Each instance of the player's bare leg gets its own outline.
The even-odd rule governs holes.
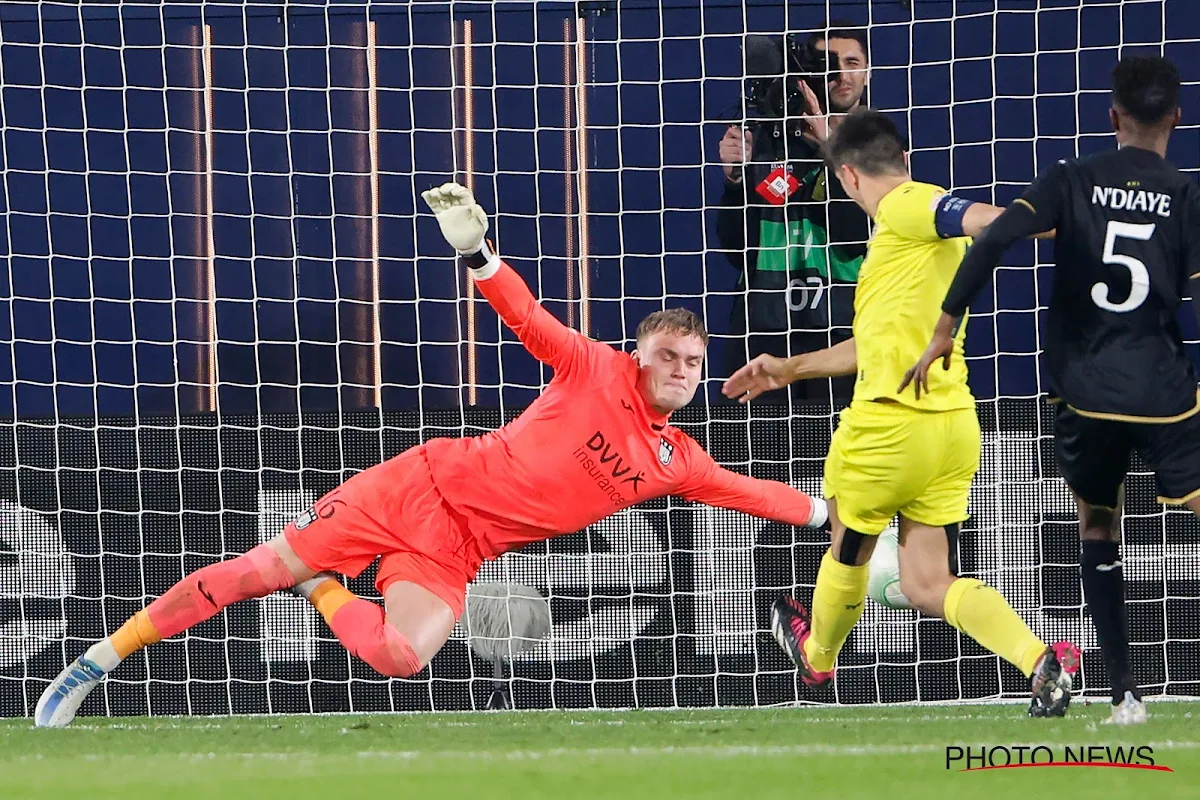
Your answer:
[[[140,649],[181,632],[214,616],[225,607],[241,600],[266,596],[312,577],[314,572],[297,557],[283,537],[280,536],[235,558],[212,564],[188,575],[119,628],[116,632],[95,644],[63,670],[41,695],[35,710],[35,724],[40,727],[61,727],[71,723],[87,695],[124,659]]]
[[[900,517],[900,571],[901,589],[914,607],[931,616],[939,617],[1017,667],[1031,680],[1030,716],[1063,716],[1069,704],[1072,679],[1079,666],[1079,649],[1067,641],[1048,646],[1035,635],[1024,621],[995,589],[975,579],[957,577],[952,573],[948,537],[945,527],[927,525]]]
[[[456,623],[454,614],[448,605],[428,589],[408,581],[398,581],[387,588],[385,599],[386,614],[389,623],[408,639],[422,664],[428,664],[448,639]]]
[[[1128,624],[1120,549],[1121,539],[1121,510],[1124,492],[1120,487],[1116,509],[1090,504],[1074,493],[1078,514],[1081,545],[1081,572],[1085,601],[1089,610],[1112,685],[1112,711],[1105,724],[1135,724],[1145,722],[1147,716],[1139,688],[1130,664]]]
[[[921,525],[901,516],[899,527],[899,555],[901,592],[908,598],[914,609],[932,617],[945,618],[945,598],[950,588],[957,579],[950,569],[949,539],[944,528]]]
[[[781,596],[772,607],[772,631],[777,641],[797,666],[802,681],[808,685],[819,686],[832,681],[837,655],[853,627],[861,616],[866,595],[869,562],[874,549],[876,537],[848,529],[838,516],[836,499],[827,498],[832,543],[821,563],[814,592],[812,614],[800,603],[789,595]]]
[[[320,612],[334,633],[348,650],[380,673],[389,677],[411,677],[420,671],[444,645],[456,622],[454,613],[446,602],[428,589],[409,581],[397,581],[386,588],[385,607],[352,594],[336,577],[322,574],[296,587]]]

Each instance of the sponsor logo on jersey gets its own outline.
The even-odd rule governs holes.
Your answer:
[[[632,483],[633,494],[637,494],[645,477],[644,470],[634,470],[627,458],[623,456],[601,431],[597,431],[572,454],[598,487],[607,494],[614,505],[621,506],[634,502],[621,494],[625,484]]]

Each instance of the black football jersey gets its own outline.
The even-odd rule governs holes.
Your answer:
[[[1044,340],[1044,363],[1053,393],[1083,414],[1157,420],[1185,415],[1197,407],[1197,377],[1184,347],[1177,314],[1191,277],[1200,272],[1200,191],[1194,181],[1151,150],[1128,147],[1073,160],[1061,161],[1040,175],[1017,202],[1027,204],[1047,227],[1055,228],[1055,269]]]

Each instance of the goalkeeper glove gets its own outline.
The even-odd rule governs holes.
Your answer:
[[[487,215],[467,188],[456,183],[447,183],[439,187],[422,192],[422,197],[435,215],[444,238],[461,255],[470,255],[480,252],[484,245],[484,238],[489,226]]]

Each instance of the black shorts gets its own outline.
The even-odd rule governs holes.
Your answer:
[[[1075,412],[1062,402],[1056,407],[1055,426],[1055,449],[1057,462],[1067,485],[1086,502],[1092,505],[1114,508],[1118,505],[1120,489],[1129,470],[1131,453],[1137,452],[1154,473],[1160,503],[1181,504],[1200,493],[1200,413],[1176,422],[1160,424],[1119,421],[1086,417]]]

